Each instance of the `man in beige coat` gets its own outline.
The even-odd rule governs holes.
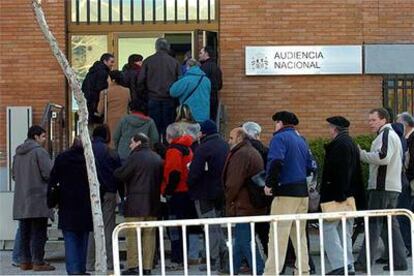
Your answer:
[[[104,116],[105,116],[105,122],[109,127],[112,134],[115,130],[117,125],[121,118],[128,113],[128,104],[130,100],[130,93],[129,89],[121,85],[122,81],[122,74],[119,70],[114,70],[109,73],[108,84],[109,82],[108,89],[104,93],[100,93],[100,97],[98,107],[98,112]]]

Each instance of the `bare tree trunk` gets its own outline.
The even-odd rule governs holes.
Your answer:
[[[81,90],[81,85],[75,73],[69,64],[68,60],[60,49],[54,36],[50,30],[44,15],[41,5],[41,0],[32,0],[32,3],[37,21],[43,33],[45,38],[49,44],[53,53],[60,65],[69,83],[76,101],[79,107],[79,125],[81,139],[84,149],[84,153],[86,161],[90,193],[91,204],[93,219],[96,256],[95,270],[98,272],[107,272],[107,263],[105,241],[104,228],[100,198],[99,182],[98,182],[94,156],[88,130],[88,112],[85,98]]]

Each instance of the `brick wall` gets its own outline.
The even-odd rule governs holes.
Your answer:
[[[39,123],[45,106],[49,101],[61,104],[65,104],[65,80],[60,68],[42,34],[34,16],[31,5],[32,0],[1,0],[0,5],[0,102],[0,152],[4,153],[0,155],[0,166],[5,166],[6,154],[6,106],[33,106],[33,123]],[[65,51],[65,12],[63,0],[42,0],[45,15],[50,27],[56,37],[61,48]]]
[[[220,51],[221,65],[224,75],[224,87],[222,91],[222,98],[229,111],[229,129],[247,120],[255,120],[265,127],[265,140],[269,139],[273,129],[272,114],[278,110],[286,109],[297,113],[301,121],[299,128],[304,135],[310,137],[327,136],[325,117],[342,114],[351,120],[351,134],[358,134],[370,132],[366,126],[367,110],[382,105],[382,76],[287,76],[245,77],[244,54],[245,46],[264,45],[339,45],[371,43],[414,43],[414,18],[412,14],[414,7],[414,0],[333,0],[329,1],[317,0],[221,0],[220,5]]]

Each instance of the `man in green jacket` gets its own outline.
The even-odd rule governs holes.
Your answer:
[[[153,145],[159,141],[159,135],[155,124],[152,118],[148,117],[146,114],[146,109],[144,105],[136,101],[134,101],[129,104],[130,110],[130,114],[125,116],[120,120],[113,136],[114,145],[116,150],[117,150],[122,162],[123,162],[127,159],[130,152],[129,145],[132,137],[138,133],[142,133],[146,135],[150,138],[150,144]]]

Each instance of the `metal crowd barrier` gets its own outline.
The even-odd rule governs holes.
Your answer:
[[[274,245],[275,253],[275,265],[277,273],[281,264],[278,263],[278,241],[277,230],[278,222],[285,221],[292,221],[296,224],[298,249],[298,265],[299,263],[298,271],[302,271],[301,263],[300,240],[299,230],[300,223],[306,223],[307,220],[318,220],[319,224],[321,271],[321,275],[325,275],[325,257],[323,228],[324,220],[329,219],[337,219],[341,221],[342,225],[342,237],[345,275],[348,275],[347,245],[346,234],[346,219],[363,217],[364,221],[364,225],[367,266],[367,275],[371,275],[369,233],[369,218],[378,217],[386,217],[388,229],[388,245],[389,255],[390,275],[394,274],[393,246],[392,235],[392,216],[405,216],[409,218],[411,227],[411,239],[412,255],[414,255],[414,213],[406,209],[390,209],[388,210],[376,210],[349,212],[315,213],[264,216],[244,217],[229,217],[202,219],[180,220],[152,221],[146,221],[122,223],[117,226],[112,234],[113,248],[114,274],[121,275],[120,268],[119,245],[119,233],[127,229],[136,229],[137,235],[138,257],[140,275],[143,275],[142,236],[141,238],[142,228],[158,228],[159,232],[161,268],[161,275],[166,275],[164,244],[164,228],[173,227],[181,227],[183,239],[184,265],[184,275],[188,275],[187,241],[186,236],[187,227],[192,226],[204,226],[206,254],[207,275],[211,275],[210,253],[209,242],[209,234],[208,229],[210,225],[227,225],[227,245],[229,252],[229,267],[230,275],[234,275],[233,264],[233,256],[232,225],[240,223],[250,223],[251,232],[252,274],[257,276],[256,265],[256,256],[255,223],[265,222],[269,222],[273,224]],[[412,258],[412,271],[414,276],[414,257]]]

